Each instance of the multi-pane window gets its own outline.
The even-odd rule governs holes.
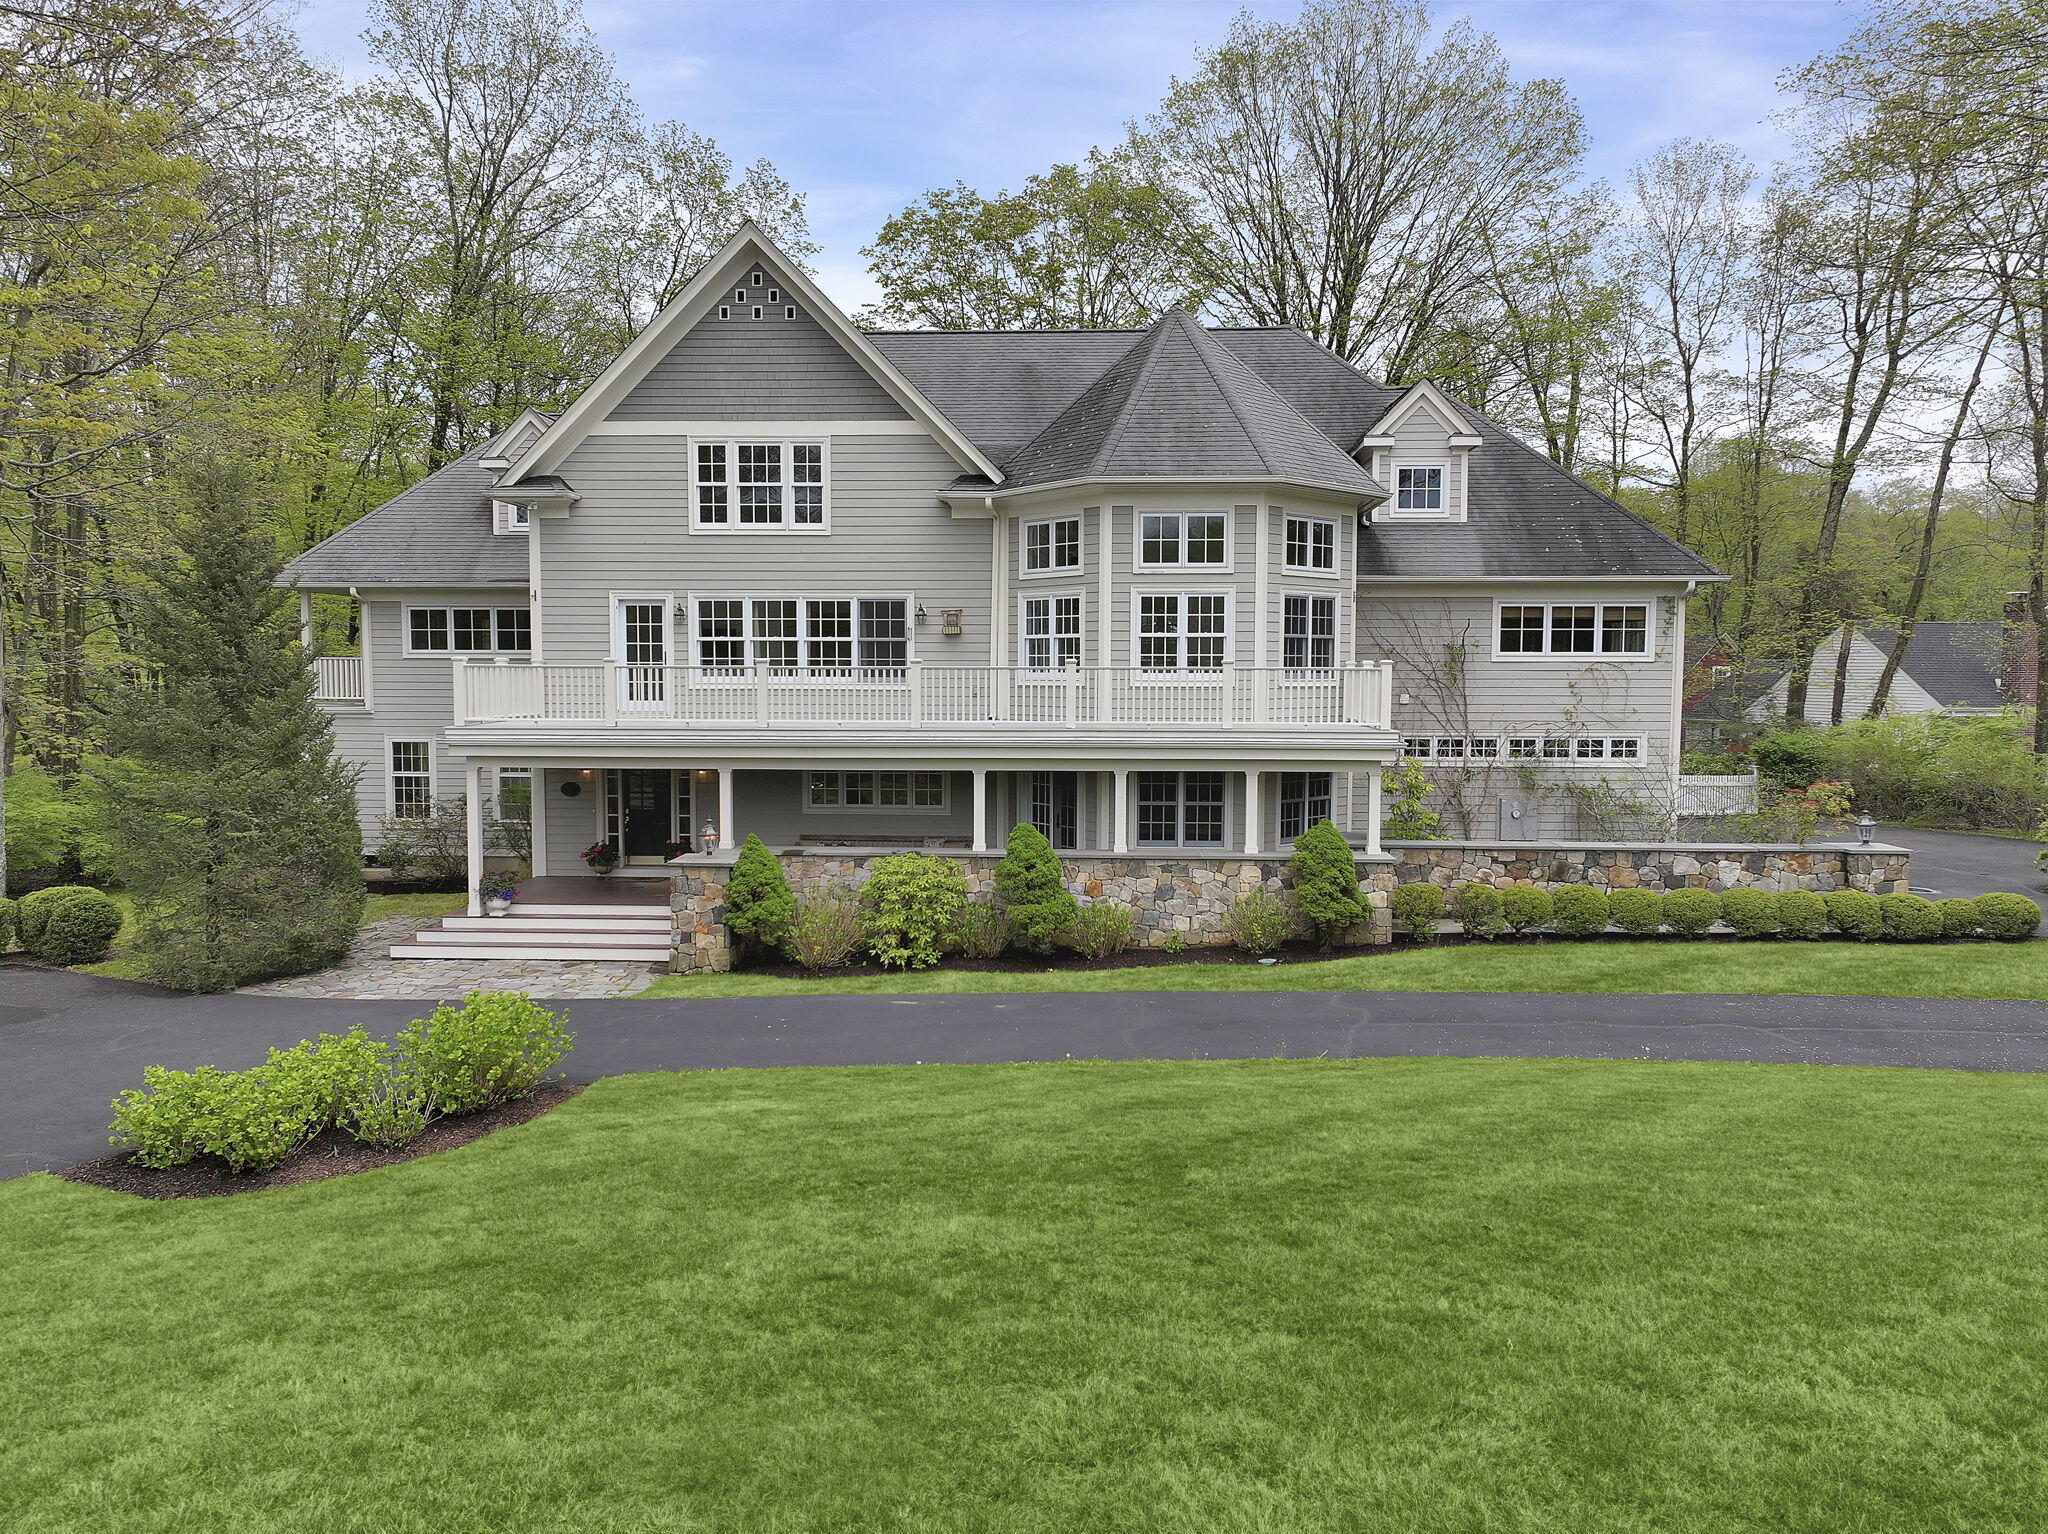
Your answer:
[[[1081,598],[1075,595],[1025,597],[1022,603],[1022,659],[1027,668],[1037,670],[1078,667],[1081,659]]]
[[[1505,755],[1514,760],[1579,761],[1633,761],[1642,759],[1642,741],[1640,737],[1595,735],[1581,736],[1551,736],[1517,735],[1505,739]]]
[[[1290,840],[1300,837],[1313,825],[1330,818],[1332,811],[1332,775],[1327,772],[1287,772],[1279,774],[1279,833],[1282,840]]]
[[[1285,520],[1284,551],[1284,565],[1289,570],[1316,572],[1334,572],[1336,568],[1336,524],[1326,519],[1290,517]]]
[[[1227,594],[1147,593],[1139,594],[1138,664],[1141,669],[1154,671],[1221,670],[1225,657],[1228,611]]]
[[[823,445],[818,443],[700,442],[696,444],[695,517],[699,527],[757,529],[791,527],[823,527],[825,518]]]
[[[1406,466],[1397,468],[1396,510],[1413,512],[1433,512],[1443,510],[1443,485],[1444,471],[1441,466]]]
[[[1037,769],[1032,773],[1030,785],[1029,821],[1057,850],[1072,850],[1078,845],[1078,782],[1076,773]]]
[[[903,771],[826,771],[809,774],[806,805],[819,810],[883,810],[944,811],[948,806],[948,778],[945,772]]]
[[[1026,523],[1024,527],[1024,566],[1027,573],[1077,568],[1081,562],[1081,521],[1077,518],[1059,518]]]
[[[389,783],[390,815],[395,818],[423,818],[434,811],[431,768],[431,744],[426,741],[391,741],[389,745]]]
[[[1221,846],[1224,840],[1225,814],[1225,774],[1221,772],[1145,772],[1136,774],[1137,838],[1141,845]]]
[[[696,603],[696,659],[700,667],[736,670],[752,666],[791,671],[826,672],[899,669],[907,663],[908,615],[905,599],[707,598]]]
[[[1329,669],[1336,664],[1336,601],[1334,597],[1287,595],[1283,600],[1282,663],[1287,669]]]
[[[1139,564],[1150,567],[1224,567],[1227,563],[1227,516],[1223,513],[1148,513],[1141,516]]]
[[[1582,604],[1505,604],[1500,608],[1498,653],[1504,654],[1567,654],[1648,655],[1648,607],[1643,604]]]
[[[408,608],[408,650],[439,653],[526,652],[531,650],[531,617],[526,608],[458,608]]]
[[[495,770],[496,788],[493,807],[496,818],[502,821],[516,823],[530,823],[532,818],[533,777],[531,769],[523,767],[502,767]]]
[[[1404,738],[1404,754],[1413,759],[1451,761],[1495,759],[1500,755],[1501,747],[1499,739],[1494,737],[1414,736]]]

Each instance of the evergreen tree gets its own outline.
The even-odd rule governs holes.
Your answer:
[[[274,539],[259,518],[256,476],[244,462],[200,458],[186,476],[190,505],[174,530],[172,556],[147,571],[132,610],[136,676],[106,711],[109,757],[94,772],[105,809],[111,869],[135,901],[135,955],[146,978],[192,991],[219,991],[268,976],[301,972],[344,956],[365,902],[353,770],[334,757],[330,720],[313,704],[314,683],[286,611],[291,595],[273,584],[279,568]]]
[[[1063,886],[1059,861],[1047,838],[1031,825],[1019,823],[1006,841],[1006,852],[994,871],[994,891],[1003,908],[1014,940],[1027,951],[1048,954],[1068,936],[1080,911],[1077,899]]]
[[[1354,855],[1350,844],[1328,819],[1320,820],[1296,839],[1289,865],[1293,903],[1304,922],[1313,930],[1325,951],[1354,926],[1368,919],[1369,910],[1360,892]]]
[[[727,927],[746,949],[758,952],[780,952],[788,938],[797,913],[795,901],[781,864],[757,834],[747,835],[727,883],[725,917]]]

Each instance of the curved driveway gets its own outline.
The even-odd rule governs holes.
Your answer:
[[[1643,1058],[2048,1071],[2048,1004],[2036,1002],[1817,997],[1607,996],[1381,992],[1125,993],[1094,994],[818,997],[682,1001],[580,1001],[565,1004],[580,1035],[567,1072],[578,1081],[640,1070],[773,1066],[1171,1058],[1462,1056]],[[71,1163],[104,1152],[108,1102],[152,1064],[238,1068],[260,1062],[266,1048],[359,1023],[388,1034],[424,1010],[418,1002],[288,1000],[253,996],[191,997],[129,982],[19,967],[0,969],[0,1177]]]

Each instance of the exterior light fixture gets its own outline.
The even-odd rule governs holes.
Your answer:
[[[709,852],[716,850],[719,844],[717,823],[708,816],[702,824],[698,834],[700,851]]]
[[[1873,843],[1874,839],[1875,822],[1868,813],[1864,812],[1859,817],[1857,823],[1859,842],[1863,845],[1869,845]]]
[[[915,608],[914,615],[914,620],[917,624],[921,625],[927,622],[928,616],[926,609],[921,603]]]

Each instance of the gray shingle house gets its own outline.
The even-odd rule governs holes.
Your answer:
[[[370,837],[442,796],[530,804],[536,872],[578,877],[593,843],[612,847],[626,875],[731,847],[751,831],[778,848],[994,847],[1022,820],[1074,855],[1200,863],[1271,855],[1324,815],[1377,855],[1383,773],[1406,754],[1440,778],[1455,832],[1526,839],[1579,832],[1591,792],[1668,802],[1675,774],[1686,598],[1717,571],[1427,383],[1399,390],[1372,382],[1294,329],[1208,329],[1178,310],[1140,331],[865,333],[749,225],[560,416],[530,415],[294,561],[284,578],[307,592],[349,593],[360,605],[362,653],[316,662],[344,752],[362,765],[362,816]]]

